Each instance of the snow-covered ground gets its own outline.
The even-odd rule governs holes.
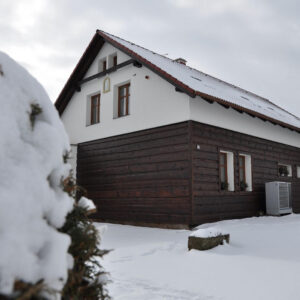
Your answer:
[[[290,215],[283,217],[264,217],[225,221],[200,226],[197,228],[205,228],[217,225],[221,229],[230,233],[230,243],[211,250],[202,252],[194,250],[188,251],[187,246],[188,237],[191,231],[185,230],[171,230],[108,224],[96,224],[101,232],[106,225],[106,229],[102,235],[102,241],[101,248],[115,249],[104,258],[103,264],[106,270],[111,273],[112,282],[108,287],[111,294],[115,300],[179,299],[242,300],[300,300],[299,284],[300,276],[300,215]]]

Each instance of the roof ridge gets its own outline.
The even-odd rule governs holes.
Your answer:
[[[297,116],[286,110],[280,106],[274,103],[268,99],[255,93],[228,82],[216,77],[206,73],[193,67],[181,64],[170,58],[164,55],[158,53],[147,48],[120,37],[116,35],[98,29],[97,32],[99,31],[105,34],[121,40],[135,46],[150,52],[161,57],[179,65],[179,66],[184,68],[188,68],[204,75],[220,82],[224,84],[232,87],[247,94],[254,96],[259,99],[273,105],[278,108],[294,117],[298,120],[300,120],[300,118]]]

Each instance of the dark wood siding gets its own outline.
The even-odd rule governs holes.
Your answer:
[[[297,148],[220,128],[196,122],[190,121],[84,143],[78,145],[77,178],[80,185],[87,189],[88,197],[94,200],[98,208],[98,213],[94,216],[97,220],[123,223],[142,224],[162,224],[166,225],[179,224],[193,225],[225,219],[238,218],[254,216],[265,210],[265,182],[274,181],[292,181],[293,207],[295,213],[300,213],[300,179],[296,178],[296,165],[300,166],[300,152]],[[219,166],[219,150],[226,150],[234,153],[234,173],[235,191],[231,192],[220,190]],[[251,154],[252,168],[252,178],[253,192],[239,191],[239,174],[238,157],[239,153]],[[283,178],[278,176],[278,162],[292,165],[293,171],[293,178]]]
[[[191,210],[191,182],[190,178],[191,172],[188,122],[176,124],[142,131],[79,144],[78,148],[77,171],[77,178],[80,185],[87,189],[88,197],[94,200],[99,209],[94,217],[99,220],[117,222],[164,224],[190,224]]]
[[[300,212],[300,179],[296,179],[296,165],[300,165],[300,150],[297,148],[231,131],[216,127],[195,122],[191,122],[192,148],[192,157],[193,167],[192,172],[193,184],[192,202],[193,224],[197,224],[225,219],[247,217],[258,215],[259,211],[265,210],[265,192],[264,183],[271,181],[288,181],[292,182],[293,201],[293,208],[295,212]],[[219,150],[227,150],[234,153],[234,173],[235,192],[221,191],[219,187]],[[253,192],[245,192],[239,191],[238,178],[239,178],[238,153],[241,152],[251,155],[252,164]],[[278,162],[291,164],[293,168],[293,178],[283,178],[278,176]],[[201,149],[196,149],[198,144]]]

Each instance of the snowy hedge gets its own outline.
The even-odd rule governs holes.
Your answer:
[[[73,199],[63,191],[61,181],[69,175],[70,167],[63,161],[63,157],[69,149],[68,139],[57,112],[41,85],[23,68],[16,63],[4,53],[0,52],[0,103],[1,107],[0,128],[0,247],[0,294],[11,294],[17,281],[35,284],[41,279],[48,288],[56,290],[61,290],[66,282],[68,274],[68,269],[72,267],[72,257],[67,253],[70,243],[70,237],[66,234],[60,233],[57,229],[62,227],[65,222],[66,215],[73,209]]]

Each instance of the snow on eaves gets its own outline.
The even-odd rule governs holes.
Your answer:
[[[213,77],[190,67],[182,64],[137,45],[105,32],[99,31],[101,35],[106,36],[126,48],[148,61],[196,92],[202,93],[226,101],[230,104],[237,105],[246,109],[290,125],[300,128],[300,118],[297,117],[274,104],[268,100],[252,93]]]

